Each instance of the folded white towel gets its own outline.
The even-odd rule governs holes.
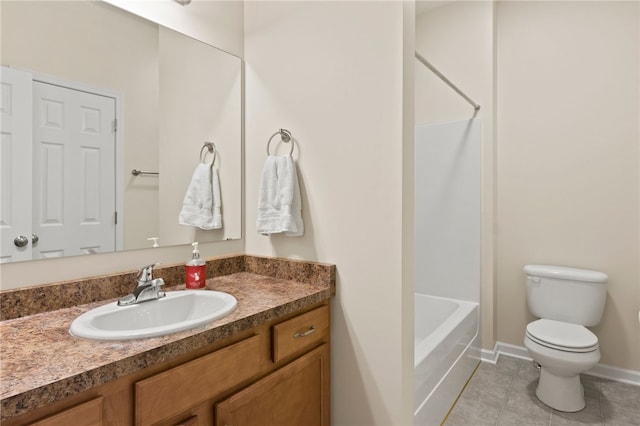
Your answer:
[[[300,191],[297,176],[296,166],[291,156],[268,156],[264,165],[260,186],[258,206],[257,231],[262,234],[283,233],[288,236],[301,236],[304,232],[304,225],[302,220]]]
[[[205,230],[222,228],[220,187],[217,167],[207,164],[201,163],[196,167],[184,198],[183,205],[179,217],[179,223],[183,225],[189,225],[198,227]]]

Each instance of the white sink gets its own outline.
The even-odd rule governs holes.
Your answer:
[[[122,340],[143,338],[159,336],[194,328],[225,316],[234,311],[237,305],[237,301],[234,296],[224,292],[205,290],[184,290],[180,291],[167,292],[165,297],[160,299],[127,306],[118,306],[115,302],[96,308],[81,315],[72,322],[70,329],[72,335],[85,338],[99,340]]]

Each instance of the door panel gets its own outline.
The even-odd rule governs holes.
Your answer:
[[[30,160],[32,155],[32,77],[29,73],[1,66],[0,73],[0,112],[1,116],[0,139],[0,262],[32,259],[31,230],[32,226],[31,205],[32,165]],[[21,235],[27,238],[27,244],[23,247],[16,247],[13,240]]]
[[[113,124],[115,119],[115,99],[40,82],[34,82],[34,192],[33,196],[34,218],[34,231],[39,237],[39,241],[34,247],[34,258],[44,258],[115,251],[115,132]]]

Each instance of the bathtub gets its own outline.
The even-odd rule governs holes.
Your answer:
[[[479,312],[478,303],[457,300],[419,294],[415,294],[415,327],[414,356],[415,410],[414,415],[415,425],[440,425],[479,362],[480,345],[478,332],[479,326]]]

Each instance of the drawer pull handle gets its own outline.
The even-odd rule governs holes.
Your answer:
[[[316,332],[316,329],[315,325],[312,325],[309,330],[308,330],[304,332],[298,332],[294,334],[294,338],[297,338],[306,337]]]

